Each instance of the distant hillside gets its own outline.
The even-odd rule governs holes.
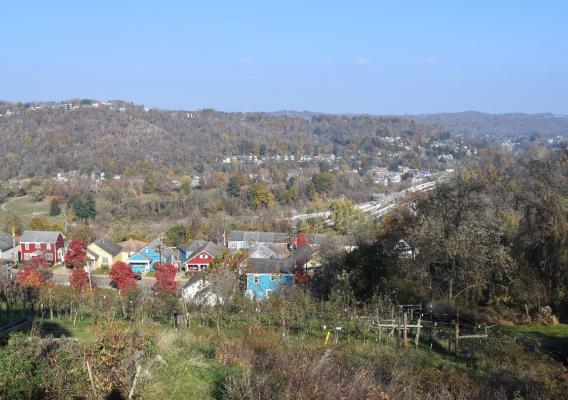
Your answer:
[[[344,116],[302,113],[291,115],[286,112],[276,115],[265,113],[227,113],[210,110],[190,111],[172,111],[156,109],[146,109],[142,106],[116,101],[104,103],[93,100],[74,100],[61,103],[39,103],[19,104],[0,102],[0,177],[54,176],[57,172],[75,170],[85,173],[92,171],[104,171],[110,174],[138,174],[152,168],[168,169],[177,173],[198,171],[209,164],[218,163],[226,156],[256,154],[331,154],[345,155],[379,153],[379,137],[395,136],[410,137],[416,142],[421,138],[435,137],[441,129],[399,117]]]
[[[422,123],[435,124],[455,134],[507,137],[511,137],[528,136],[539,133],[545,136],[568,136],[568,116],[564,115],[556,115],[548,113],[536,114],[524,114],[520,113],[502,114],[490,114],[470,111],[470,112],[432,114],[407,116]]]

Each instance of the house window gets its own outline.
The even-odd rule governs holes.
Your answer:
[[[258,285],[260,282],[260,277],[258,275],[254,275],[254,284]]]
[[[25,245],[25,250],[30,250],[30,243],[26,242]]]
[[[200,270],[203,270],[207,268],[209,266],[207,265],[200,265]]]
[[[48,243],[46,245],[46,250],[51,250],[51,245],[52,244]]]
[[[202,259],[207,258],[207,255],[205,254],[201,254],[200,257]]]
[[[24,259],[27,260],[31,260],[32,256],[31,254],[27,253],[25,254],[24,255]]]
[[[266,298],[270,298],[272,291],[271,289],[267,289],[266,292]]]
[[[51,253],[47,253],[46,252],[45,257],[47,261],[52,261],[53,259],[53,254]]]
[[[107,257],[102,257],[102,265],[108,266],[109,264],[109,258]]]

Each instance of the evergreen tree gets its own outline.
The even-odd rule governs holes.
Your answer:
[[[59,203],[57,199],[53,198],[51,201],[50,206],[50,216],[57,216],[61,213],[61,209]]]

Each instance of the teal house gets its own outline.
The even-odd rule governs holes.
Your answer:
[[[268,299],[272,294],[276,293],[284,288],[294,285],[294,262],[290,259],[248,259],[246,272],[247,284],[245,295],[248,299],[262,301]]]
[[[171,263],[173,259],[172,251],[166,246],[158,240],[154,240],[129,257],[128,262],[132,270],[136,273],[151,272],[155,271],[155,267],[156,263]]]

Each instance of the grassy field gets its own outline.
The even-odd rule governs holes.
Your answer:
[[[41,336],[46,336],[51,335],[57,338],[64,336],[74,338],[81,342],[86,342],[94,340],[93,322],[89,319],[78,320],[75,325],[71,319],[51,320],[47,319],[35,320]]]
[[[46,219],[51,224],[58,224],[63,226],[64,222],[63,216],[61,215],[54,217],[49,215],[50,204],[51,198],[46,197],[45,199],[40,202],[35,203],[30,196],[24,196],[22,197],[10,198],[0,206],[0,230],[4,230],[7,216],[12,213],[18,216],[24,226],[28,225],[30,221],[33,217],[40,217]]]
[[[505,327],[500,328],[501,332],[514,336],[530,345],[538,349],[542,352],[549,355],[558,361],[568,363],[568,323],[548,326],[542,325],[524,325]]]

